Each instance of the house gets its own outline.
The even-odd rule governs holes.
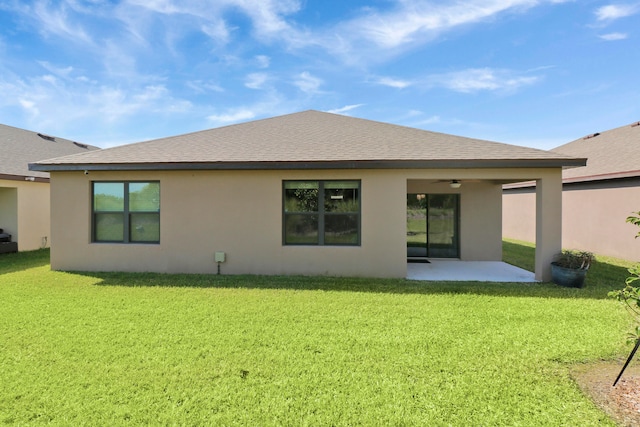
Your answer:
[[[33,250],[49,246],[50,239],[49,174],[44,171],[29,171],[28,163],[44,159],[92,151],[98,148],[64,139],[0,124],[0,227],[5,235],[11,235],[13,247],[21,251]]]
[[[558,147],[552,151],[565,155],[589,158],[585,168],[567,169],[563,171],[563,203],[562,240],[566,248],[585,250],[599,254],[634,261],[640,260],[640,242],[633,237],[637,234],[637,227],[625,222],[626,218],[634,212],[640,211],[640,122],[589,135]],[[505,186],[503,202],[503,236],[526,241],[535,241],[535,187],[534,183]]]
[[[52,194],[52,268],[62,270],[215,273],[219,265],[223,274],[290,274],[384,277],[406,277],[408,257],[449,257],[463,260],[500,261],[502,257],[501,224],[502,184],[536,179],[538,199],[536,265],[537,279],[549,279],[549,262],[560,248],[561,168],[585,165],[585,159],[545,151],[455,136],[313,110],[33,163],[31,170],[51,172]]]

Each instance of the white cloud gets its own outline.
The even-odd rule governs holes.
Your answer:
[[[322,79],[316,77],[305,71],[299,74],[293,83],[299,89],[304,92],[309,94],[318,93],[320,85],[323,83]]]
[[[37,123],[39,128],[43,124],[56,129],[61,129],[74,123],[90,123],[95,127],[112,124],[118,121],[139,120],[144,116],[150,114],[156,117],[172,114],[189,112],[193,107],[189,101],[174,97],[166,86],[161,84],[127,85],[122,82],[114,85],[98,84],[90,80],[72,79],[60,79],[51,74],[47,74],[26,78],[19,78],[14,75],[6,74],[0,78],[0,90],[3,94],[0,107],[18,110],[27,115],[30,122]]]
[[[164,114],[184,112],[188,111],[193,105],[188,101],[173,98],[166,87],[162,85],[147,85],[149,86],[138,88],[133,88],[126,90],[116,87],[103,86],[92,92],[88,97],[88,101],[92,106],[92,110],[100,112],[106,121],[111,122],[131,118],[137,115],[151,112],[159,115]]]
[[[215,92],[224,92],[223,88],[217,84],[200,80],[196,80],[192,81],[188,81],[184,84],[192,90],[197,93],[204,93],[212,91]]]
[[[251,104],[228,108],[207,116],[207,120],[215,125],[226,125],[238,122],[245,121],[265,116],[271,117],[291,112],[291,106],[286,106],[287,102],[283,100],[278,92],[270,91],[265,93],[261,99]],[[293,109],[298,111],[298,108]]]
[[[135,56],[125,47],[115,41],[107,41],[101,52],[103,56],[103,63],[109,77],[129,80],[137,74],[137,65]]]
[[[628,38],[628,35],[624,33],[618,33],[616,32],[614,33],[605,34],[598,36],[602,39],[608,41],[614,41],[626,39]]]
[[[268,79],[268,75],[265,73],[251,73],[246,76],[245,83],[244,85],[248,88],[253,89],[262,89],[264,84]]]
[[[297,12],[301,6],[299,1],[293,0],[239,0],[231,2],[237,7],[241,8],[251,19],[256,30],[259,35],[268,36],[280,35],[287,32],[293,32],[293,29],[282,16]]]
[[[533,84],[540,79],[536,76],[519,76],[508,70],[499,70],[487,68],[470,69],[443,74],[430,75],[426,79],[427,86],[436,87],[443,87],[457,92],[466,93],[471,93],[481,91],[493,91],[514,90],[520,87]]]
[[[171,55],[178,57],[183,54],[178,44],[196,29],[209,37],[219,49],[243,33],[226,20],[234,13],[245,15],[251,20],[253,36],[261,43],[268,43],[278,39],[292,49],[320,47],[350,63],[361,65],[371,60],[382,61],[400,53],[405,49],[421,45],[456,27],[484,21],[503,13],[523,10],[546,2],[561,3],[565,0],[471,0],[451,2],[424,0],[395,0],[387,11],[368,8],[361,9],[355,16],[330,27],[311,29],[297,25],[293,18],[302,7],[302,0],[219,0],[212,2],[205,0],[124,0],[115,6],[107,1],[92,9],[78,5],[76,0],[64,0],[56,7],[46,0],[39,0],[34,9],[38,27],[43,27],[46,33],[83,41],[94,46],[93,52],[107,52],[105,66],[110,67],[114,75],[133,72],[140,55],[134,48],[155,49],[163,42]],[[104,28],[104,23],[111,27],[119,24],[129,31],[121,31],[119,36],[105,38],[98,35]],[[396,88],[408,87],[409,82],[384,77],[379,83]],[[267,55],[255,55],[258,68],[269,68],[271,60]],[[94,13],[94,21],[82,19],[90,13]],[[89,25],[98,19],[99,25]],[[105,41],[94,43],[92,39]]]
[[[35,102],[29,100],[23,99],[19,99],[18,101],[21,107],[29,113],[32,117],[36,117],[40,115],[40,112],[37,107]]]
[[[194,116],[223,124],[273,114],[284,109],[288,111],[309,108],[309,94],[326,94],[327,84],[318,70],[317,48],[343,57],[369,71],[367,61],[384,61],[408,48],[420,45],[458,26],[493,19],[499,14],[555,0],[397,0],[375,3],[380,9],[351,9],[349,17],[335,25],[305,28],[295,22],[296,14],[304,4],[299,0],[123,0],[116,2],[101,0],[34,0],[23,3],[15,0],[14,7],[21,10],[20,23],[29,23],[32,33],[45,35],[45,46],[55,49],[62,43],[79,52],[75,58],[61,61],[60,56],[36,56],[42,69],[9,79],[6,73],[0,73],[0,98],[0,107],[10,102],[21,114],[71,126],[80,122],[105,123],[112,129],[114,122],[147,121],[153,115],[190,112]],[[438,86],[465,93],[484,91],[512,90],[537,81],[534,73],[519,73],[506,70],[476,69],[430,76],[420,79],[399,76],[369,77],[369,82],[398,89]],[[303,47],[306,64],[289,75],[290,100],[267,101],[243,107],[226,109],[224,102],[230,98],[241,104],[243,93],[267,97],[273,95],[274,74],[291,64],[285,55]],[[197,100],[215,105],[220,110],[195,111],[209,107],[191,104],[173,90],[198,94]],[[238,93],[224,93],[225,78],[237,81],[238,76],[245,81]],[[363,104],[351,104],[330,111],[345,114]],[[12,67],[0,57],[0,67]],[[273,49],[283,52],[270,58]],[[254,37],[255,41],[239,40],[248,36]],[[268,89],[258,93],[244,89]],[[4,43],[16,50],[8,38]],[[80,50],[73,43],[84,44]]]
[[[362,59],[380,60],[391,55],[397,55],[402,49],[423,44],[453,28],[493,18],[501,13],[521,11],[543,3],[563,3],[570,0],[471,0],[451,2],[424,0],[395,0],[387,10],[379,10],[369,7],[356,12],[354,18],[345,20],[333,26],[315,29],[305,28],[297,24],[293,18],[302,7],[302,0],[219,0],[212,2],[201,0],[127,0],[121,3],[119,16],[128,26],[131,34],[141,34],[139,21],[146,21],[141,15],[145,10],[149,14],[170,15],[172,31],[184,34],[191,30],[195,18],[199,23],[201,30],[219,44],[228,43],[241,32],[225,20],[230,12],[241,13],[252,21],[252,33],[259,43],[267,43],[277,39],[293,49],[320,47],[350,63],[359,64]],[[259,54],[256,58],[261,69],[269,66],[270,58]]]
[[[375,82],[381,85],[392,87],[394,88],[403,89],[412,85],[412,83],[408,81],[404,80],[396,79],[388,77],[381,77]]]
[[[169,14],[184,13],[184,9],[179,8],[178,6],[174,5],[172,0],[129,0],[124,2],[126,3],[138,6],[143,7],[157,13],[165,14]]]
[[[69,15],[68,2],[62,2],[57,9],[50,5],[48,1],[41,0],[35,3],[33,8],[26,7],[22,12],[36,20],[35,26],[39,31],[45,35],[54,35],[76,43],[80,42],[91,45],[95,44],[83,27],[75,23]]]
[[[58,80],[55,76],[51,75],[45,75],[41,77],[42,81],[43,81],[50,84],[50,85],[54,86],[58,84]]]
[[[490,19],[502,13],[520,11],[544,3],[562,3],[569,0],[462,0],[458,1],[408,0],[394,0],[388,10],[364,8],[354,12],[355,17],[325,28],[309,29],[297,24],[293,17],[303,6],[302,0],[158,0],[124,0],[115,5],[110,2],[94,1],[91,8],[76,0],[62,0],[56,4],[46,0],[37,0],[36,6],[22,8],[22,15],[37,21],[34,26],[44,33],[84,42],[93,47],[92,52],[109,52],[110,56],[122,59],[129,58],[124,70],[132,70],[140,53],[133,50],[135,46],[146,50],[155,49],[164,42],[171,55],[179,57],[182,53],[178,45],[196,29],[209,37],[218,48],[231,42],[241,34],[241,28],[235,27],[228,21],[237,12],[249,18],[252,24],[251,33],[259,43],[269,43],[275,40],[282,42],[292,49],[319,47],[342,58],[345,62],[360,65],[369,60],[382,61],[400,53],[405,49],[423,44],[453,28]],[[271,60],[267,55],[257,55],[255,59],[259,68],[268,68]],[[117,37],[104,37],[103,33],[107,27],[122,30]],[[105,65],[115,71],[122,68],[106,59]],[[404,83],[389,81],[385,84],[395,87]]]
[[[256,113],[249,109],[241,108],[239,109],[230,109],[227,113],[211,115],[207,117],[208,120],[214,122],[221,124],[227,124],[252,119],[256,117]]]
[[[328,113],[341,114],[355,109],[360,107],[364,105],[365,104],[350,104],[352,105],[347,105],[340,108],[329,110],[327,110]]]
[[[270,57],[265,55],[256,55],[255,58],[257,62],[259,68],[268,68],[270,65]]]
[[[441,117],[437,115],[426,118],[420,121],[420,124],[425,125],[427,125],[441,123],[442,121]]]
[[[221,19],[212,19],[209,23],[203,24],[201,27],[202,32],[209,36],[212,39],[221,44],[226,44],[229,40],[230,34],[229,30],[226,25],[225,21]]]
[[[420,116],[424,113],[422,111],[413,109],[407,112],[407,116],[410,117],[415,117]]]
[[[508,10],[534,6],[540,2],[529,0],[491,0],[463,1],[436,3],[424,0],[399,1],[395,9],[388,12],[382,12],[372,11],[363,16],[354,19],[341,25],[341,30],[353,39],[361,39],[381,48],[389,49],[430,39],[439,33],[461,25],[478,22]]]
[[[598,8],[595,12],[596,17],[598,21],[611,21],[632,15],[636,13],[640,8],[638,4],[612,4]]]
[[[46,61],[38,61],[39,64],[45,69],[51,73],[59,77],[64,78],[69,78],[69,77],[73,70],[72,66],[65,67],[63,68],[55,66]]]
[[[261,38],[288,38],[297,32],[287,21],[284,17],[300,10],[302,4],[297,0],[218,0],[214,2],[201,0],[127,0],[124,4],[125,8],[133,7],[157,14],[170,15],[175,19],[171,20],[175,25],[183,19],[179,16],[188,17],[194,17],[205,23],[201,28],[203,32],[218,41],[227,41],[230,33],[224,18],[226,11],[240,11],[251,19],[255,33]]]

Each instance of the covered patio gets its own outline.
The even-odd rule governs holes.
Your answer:
[[[472,281],[495,282],[521,282],[525,283],[538,282],[535,277],[534,273],[506,263],[497,261],[462,261],[455,259],[432,259],[427,263],[413,263],[411,262],[407,264],[407,279],[411,280],[426,281]]]

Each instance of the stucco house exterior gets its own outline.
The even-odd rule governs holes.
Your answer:
[[[563,171],[563,201],[562,240],[566,248],[585,250],[601,255],[636,261],[640,259],[640,241],[634,238],[638,229],[624,220],[634,212],[640,211],[640,121],[620,127],[588,135],[558,147],[552,151],[565,155],[588,158],[588,165],[583,168],[567,169]],[[528,241],[535,241],[535,185],[531,182],[505,186],[503,202],[503,233],[505,237]]]
[[[291,274],[406,278],[408,257],[450,257],[463,260],[496,261],[502,260],[502,184],[535,180],[538,202],[535,273],[538,280],[550,279],[549,263],[561,247],[561,168],[585,165],[585,159],[534,149],[484,141],[310,110],[276,117],[33,163],[31,170],[51,172],[52,266],[53,270],[215,273],[219,265],[223,274]]]
[[[11,236],[11,240],[16,243],[19,251],[33,250],[49,246],[50,238],[49,173],[42,171],[30,171],[27,163],[49,158],[87,152],[98,148],[64,139],[0,124],[0,229]]]

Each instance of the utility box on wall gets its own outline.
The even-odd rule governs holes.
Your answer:
[[[215,252],[215,257],[214,255],[215,262],[216,262],[220,263],[225,262],[226,255],[225,252]]]

